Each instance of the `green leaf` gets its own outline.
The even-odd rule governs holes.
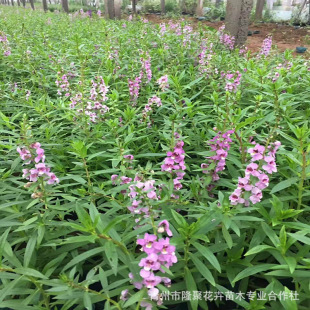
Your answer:
[[[99,237],[96,235],[83,235],[79,236],[76,236],[67,238],[60,244],[65,244],[82,243],[86,243],[84,242],[90,243],[94,243]]]
[[[194,255],[190,253],[190,257],[196,267],[198,272],[210,283],[214,286],[215,286],[215,282],[214,278],[212,274],[202,261],[200,260]]]
[[[114,243],[110,241],[107,241],[104,247],[107,258],[112,270],[115,275],[117,274],[118,260],[118,255],[116,249],[116,247]]]
[[[90,310],[94,309],[93,308],[91,299],[88,292],[84,292],[83,297],[83,302],[85,309]]]
[[[200,244],[195,242],[193,245],[199,252],[201,254],[206,258],[215,269],[219,272],[221,272],[221,268],[219,263],[216,257],[207,247],[203,246]]]
[[[259,245],[257,246],[256,246],[252,248],[245,254],[243,255],[246,256],[252,255],[267,250],[274,249],[276,248],[266,245]]]
[[[24,276],[21,276],[16,279],[10,282],[6,285],[4,287],[1,291],[0,289],[0,304],[2,307],[2,303],[6,296],[11,294],[11,292],[13,289],[23,277]]]
[[[270,229],[272,228],[264,222],[261,223],[261,224],[264,231],[270,240],[271,240],[275,247],[278,247],[280,245],[280,241],[279,238],[274,231],[274,230]]]
[[[139,291],[130,297],[126,302],[123,307],[126,308],[132,305],[141,301],[144,297],[146,293],[145,289],[143,289]]]
[[[64,271],[71,267],[72,267],[83,261],[85,261],[92,256],[96,255],[100,253],[103,254],[105,250],[104,247],[99,247],[87,251],[74,257],[70,262],[65,265],[62,271]]]
[[[228,231],[224,225],[223,224],[222,229],[223,236],[229,248],[231,249],[233,245],[233,242],[231,237]]]
[[[291,273],[292,275],[295,270],[297,265],[297,262],[295,258],[293,257],[285,257],[285,259],[289,267],[289,269]]]
[[[288,179],[281,182],[274,186],[270,193],[271,194],[273,194],[284,189],[289,187],[293,184],[295,184],[297,183],[299,179],[297,177],[293,177],[293,178]]]
[[[294,299],[290,297],[290,294],[291,291],[286,287],[284,287],[284,292],[288,294],[286,295],[289,296],[289,298],[279,298],[281,304],[283,305],[284,309],[285,310],[298,310],[298,306],[295,300],[292,300]]]
[[[127,213],[126,215],[119,215],[116,217],[111,221],[109,223],[101,232],[101,234],[105,234],[109,232],[109,230],[119,223],[120,222],[124,221],[124,219],[128,218],[128,217]]]
[[[237,276],[233,279],[232,284],[233,285],[238,281],[242,279],[259,273],[263,271],[265,271],[277,265],[273,264],[259,264],[261,265],[257,265],[249,267],[248,267],[240,272]]]
[[[30,262],[31,262],[32,257],[36,244],[37,239],[37,235],[38,234],[34,233],[29,240],[26,247],[24,257],[24,267],[28,267]]]
[[[187,222],[186,221],[181,214],[180,214],[174,210],[171,210],[171,213],[174,219],[179,227],[184,227],[188,226]]]
[[[18,267],[20,268],[16,268],[15,271],[16,273],[28,276],[31,276],[36,278],[47,279],[47,277],[38,271],[34,269],[28,268]]]
[[[192,296],[194,291],[197,291],[197,287],[194,279],[190,271],[186,266],[185,268],[185,281],[187,290],[191,292],[191,296]],[[192,298],[190,299],[191,309],[193,310],[197,310],[198,308],[198,299],[194,299]],[[204,266],[202,263],[201,264]]]
[[[310,238],[302,235],[299,233],[288,233],[288,235],[297,240],[303,243],[310,245]]]

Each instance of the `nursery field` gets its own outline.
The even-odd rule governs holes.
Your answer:
[[[0,7],[0,308],[21,310],[36,309],[176,309],[265,309],[310,310],[310,216],[309,212],[310,142],[310,62],[287,51],[281,53],[274,49],[271,37],[266,37],[258,52],[232,48],[233,40],[222,27],[218,31],[201,24],[194,27],[181,19],[152,24],[144,17],[132,17],[119,21],[109,21],[96,14],[80,12],[69,15]]]

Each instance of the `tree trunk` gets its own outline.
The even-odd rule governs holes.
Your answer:
[[[117,19],[121,19],[121,10],[122,0],[114,0],[114,6],[115,18]]]
[[[110,17],[108,15],[108,0],[104,0],[104,8],[105,18],[106,18]]]
[[[256,19],[261,20],[263,15],[263,10],[265,2],[265,0],[257,0],[256,6],[255,17]]]
[[[21,1],[17,0],[17,5],[20,6],[20,2]]]
[[[197,4],[196,13],[197,16],[203,16],[203,0],[198,0]]]
[[[99,0],[95,0],[95,5],[98,10],[100,6],[100,1]]]
[[[253,0],[228,0],[226,8],[225,28],[231,35],[235,37],[235,46],[240,46],[244,44],[247,38],[248,30],[250,15],[253,5]]]
[[[25,8],[26,3],[25,0],[21,0],[24,8]]]
[[[136,0],[132,0],[132,11],[135,16],[136,14]]]
[[[161,14],[164,15],[165,13],[165,0],[161,0]]]
[[[64,11],[64,12],[68,14],[69,12],[68,0],[61,0],[62,7]]]
[[[45,12],[49,10],[48,9],[47,0],[42,0],[43,8],[43,9]]]
[[[35,10],[34,3],[34,1],[33,0],[29,0],[32,10]]]
[[[308,17],[308,24],[310,24],[310,4],[309,2],[309,6]]]
[[[14,6],[14,0],[11,0],[11,5]]]
[[[110,19],[114,19],[115,17],[115,11],[114,0],[108,0],[108,15]]]

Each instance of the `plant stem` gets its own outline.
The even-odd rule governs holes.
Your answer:
[[[306,152],[302,150],[302,169],[300,181],[298,187],[298,201],[297,210],[300,210],[302,203],[302,198],[304,186],[304,182],[306,178],[306,172],[307,164],[306,157],[307,153]],[[301,147],[303,147],[303,143],[301,140]]]

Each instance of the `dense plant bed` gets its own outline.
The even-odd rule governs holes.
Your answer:
[[[0,106],[1,161],[0,170],[0,307],[11,309],[248,309],[309,309],[310,305],[309,168],[310,65],[302,58],[293,58],[289,52],[279,54],[271,49],[271,38],[266,38],[260,53],[252,54],[245,49],[232,49],[232,39],[221,30],[218,34],[202,27],[195,29],[182,20],[152,26],[144,17],[138,20],[108,21],[94,14],[90,16],[82,12],[67,15],[1,7],[0,17]]]

